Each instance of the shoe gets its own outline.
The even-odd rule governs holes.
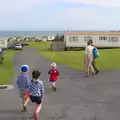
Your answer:
[[[23,112],[27,112],[27,107],[25,106],[23,106]]]
[[[85,75],[84,77],[88,77],[90,75],[86,74]]]
[[[56,87],[52,87],[53,91],[56,91]]]
[[[95,72],[96,76],[99,72],[99,70],[98,70]]]
[[[56,91],[56,87],[54,87],[54,91]]]

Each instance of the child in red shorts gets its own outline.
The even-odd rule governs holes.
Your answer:
[[[27,105],[30,99],[30,94],[27,89],[26,91],[25,89],[24,93],[24,97],[25,101],[24,106],[28,106]]]
[[[29,70],[29,66],[27,65],[22,65],[21,68],[21,73],[18,77],[17,82],[16,82],[19,89],[21,101],[22,107],[22,112],[26,112],[27,110],[27,103],[29,102],[29,98],[28,100],[29,97],[26,97],[25,93],[24,95],[25,91],[27,91],[31,82],[28,75]]]
[[[56,63],[52,63],[51,66],[51,68],[48,72],[48,74],[50,74],[49,82],[50,81],[52,85],[52,88],[55,92],[56,90],[56,83],[59,73],[58,69],[57,71],[57,67]]]

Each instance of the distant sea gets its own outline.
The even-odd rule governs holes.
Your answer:
[[[56,36],[58,34],[64,34],[64,31],[0,31],[0,37],[19,37],[30,36],[34,37],[47,36]]]

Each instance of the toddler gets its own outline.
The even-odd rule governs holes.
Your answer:
[[[59,74],[59,70],[58,72],[56,63],[52,63],[51,66],[51,68],[48,72],[48,74],[50,74],[49,82],[50,81],[52,85],[52,88],[55,92],[56,90],[56,85],[57,77]]]

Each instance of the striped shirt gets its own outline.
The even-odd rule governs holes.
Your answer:
[[[29,76],[27,74],[23,73],[21,73],[18,77],[17,82],[18,88],[22,91],[23,91],[29,88],[30,82]]]
[[[35,96],[40,97],[42,98],[44,94],[44,85],[42,81],[41,80],[33,81],[33,79],[28,90],[28,92],[29,92],[31,96]]]

